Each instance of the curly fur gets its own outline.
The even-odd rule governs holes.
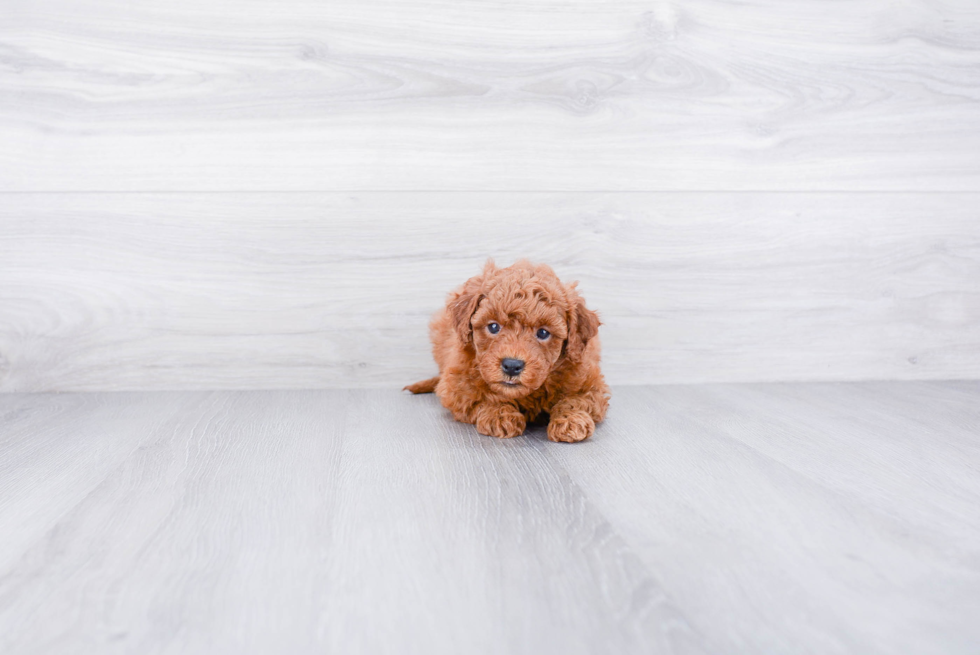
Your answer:
[[[609,391],[600,370],[599,319],[575,290],[576,283],[563,285],[549,266],[520,261],[510,267],[498,269],[490,259],[481,274],[470,279],[449,295],[446,306],[435,314],[429,326],[434,358],[439,368],[439,376],[404,387],[415,394],[435,392],[457,421],[474,424],[481,434],[504,438],[522,434],[528,422],[549,416],[547,435],[552,441],[569,442],[581,441],[592,435],[596,424],[604,418],[608,407]],[[526,366],[517,376],[506,375],[500,364],[505,357],[522,360]],[[540,327],[549,331],[551,336],[543,341],[535,336]],[[495,321],[501,330],[492,335],[486,327]]]

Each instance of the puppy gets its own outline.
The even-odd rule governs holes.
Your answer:
[[[550,267],[522,260],[507,268],[498,269],[490,259],[481,273],[450,294],[446,306],[434,315],[429,328],[439,376],[404,387],[415,394],[434,392],[457,421],[474,424],[479,433],[505,439],[523,434],[527,422],[548,416],[548,439],[558,442],[576,442],[588,438],[607,412],[609,391],[600,370],[600,345],[597,335],[600,322],[596,313],[586,308],[584,300],[575,290],[576,283],[563,285]]]

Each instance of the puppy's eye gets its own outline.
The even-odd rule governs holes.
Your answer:
[[[500,325],[494,322],[490,322],[486,327],[487,331],[493,334],[497,334],[500,330]]]
[[[540,340],[547,340],[550,336],[551,333],[545,328],[539,328],[536,333],[536,337]]]

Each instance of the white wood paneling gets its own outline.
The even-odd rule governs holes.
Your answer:
[[[675,0],[383,1],[17,0],[0,5],[0,390],[395,386],[431,372],[424,324],[447,290],[473,273],[488,254],[506,263],[520,255],[555,264],[562,275],[581,279],[590,300],[605,316],[606,367],[613,382],[975,377],[980,375],[977,226],[980,183],[980,5],[972,0],[769,1]]]
[[[436,399],[380,390],[0,395],[0,653],[413,653],[616,654],[685,653],[976,653],[980,644],[980,476],[980,383],[907,383],[614,387],[610,414],[591,440],[573,445],[548,443],[541,427],[509,441],[478,436],[472,426],[454,423]]]
[[[973,0],[750,1],[690,0],[531,0],[519,3],[430,0],[365,2],[185,0],[130,2],[98,0],[15,0],[0,7],[0,191],[370,190],[977,190],[980,186],[980,5]]]
[[[266,388],[399,386],[434,373],[425,325],[450,289],[477,272],[488,254],[505,264],[524,256],[551,263],[565,280],[579,279],[588,302],[602,314],[605,370],[613,383],[792,380],[977,378],[980,370],[980,194],[562,193],[481,193],[233,194],[7,194],[0,211],[0,388],[7,391],[196,388]]]

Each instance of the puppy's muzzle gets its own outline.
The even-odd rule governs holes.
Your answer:
[[[504,373],[509,376],[517,376],[525,369],[525,363],[523,360],[512,358],[504,358],[501,362],[501,368]]]

